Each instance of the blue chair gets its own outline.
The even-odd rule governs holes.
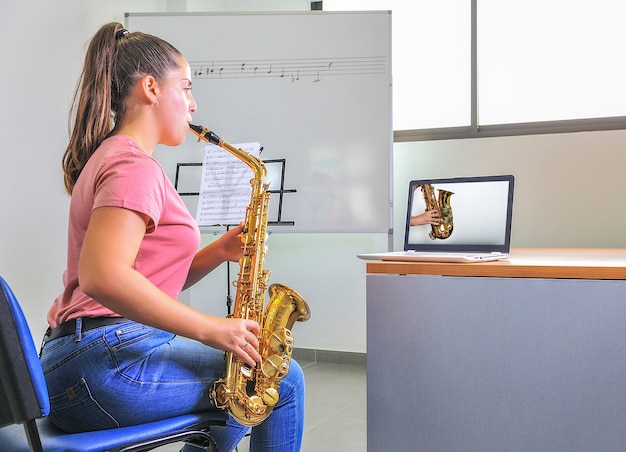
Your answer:
[[[13,293],[4,279],[0,278],[0,451],[13,452],[29,451],[36,452],[55,452],[144,451],[175,442],[188,442],[209,451],[217,451],[217,447],[209,432],[212,426],[225,425],[226,414],[218,412],[190,414],[141,425],[82,433],[68,434],[58,429],[47,419],[50,409],[47,387],[29,326]]]

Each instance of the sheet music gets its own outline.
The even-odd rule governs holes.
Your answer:
[[[246,208],[250,201],[251,191],[250,180],[253,176],[252,170],[242,161],[221,147],[211,144],[205,145],[202,167],[201,184],[196,219],[197,223],[201,226],[218,225],[235,225],[244,220]],[[255,142],[232,145],[258,157],[260,153],[260,143]]]

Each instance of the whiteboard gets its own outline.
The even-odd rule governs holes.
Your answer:
[[[126,13],[126,28],[157,35],[172,43],[185,55],[191,67],[194,96],[198,105],[193,122],[207,127],[229,143],[260,142],[263,149],[261,159],[285,159],[283,187],[289,190],[282,198],[282,219],[293,223],[280,231],[309,232],[389,232],[393,225],[391,174],[392,131],[391,110],[391,15],[390,11],[346,12],[312,12],[275,13]],[[173,181],[178,162],[202,162],[203,145],[191,133],[184,144],[176,148],[160,148],[154,153]],[[279,197],[273,194],[270,203],[271,207]]]

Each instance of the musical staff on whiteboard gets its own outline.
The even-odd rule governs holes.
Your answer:
[[[317,58],[299,59],[235,61],[190,61],[191,72],[194,79],[208,79],[279,78],[295,82],[302,80],[308,80],[316,83],[321,81],[326,77],[365,75],[376,74],[387,74],[387,61],[386,56],[373,57],[343,57],[328,59]]]

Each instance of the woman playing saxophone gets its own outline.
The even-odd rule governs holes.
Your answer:
[[[64,290],[54,301],[47,316],[50,327],[40,356],[52,402],[50,419],[58,428],[72,432],[122,427],[205,410],[217,410],[208,395],[215,382],[223,375],[225,350],[253,368],[261,361],[259,347],[260,325],[253,319],[212,317],[176,300],[181,291],[197,282],[223,262],[240,260],[243,224],[228,231],[221,238],[199,250],[200,238],[199,228],[152,153],[157,145],[177,146],[184,141],[197,106],[191,91],[192,84],[189,64],[179,51],[162,39],[139,32],[128,33],[120,23],[109,23],[100,28],[89,44],[75,102],[75,116],[70,141],[63,158],[66,190],[70,195],[67,265],[63,278]],[[304,381],[301,369],[294,360],[280,387],[279,400],[268,418],[252,429],[251,448],[257,451],[299,451],[303,431]],[[223,452],[233,450],[249,429],[230,418],[225,428],[210,431]],[[194,446],[186,445],[184,451],[194,451]]]

